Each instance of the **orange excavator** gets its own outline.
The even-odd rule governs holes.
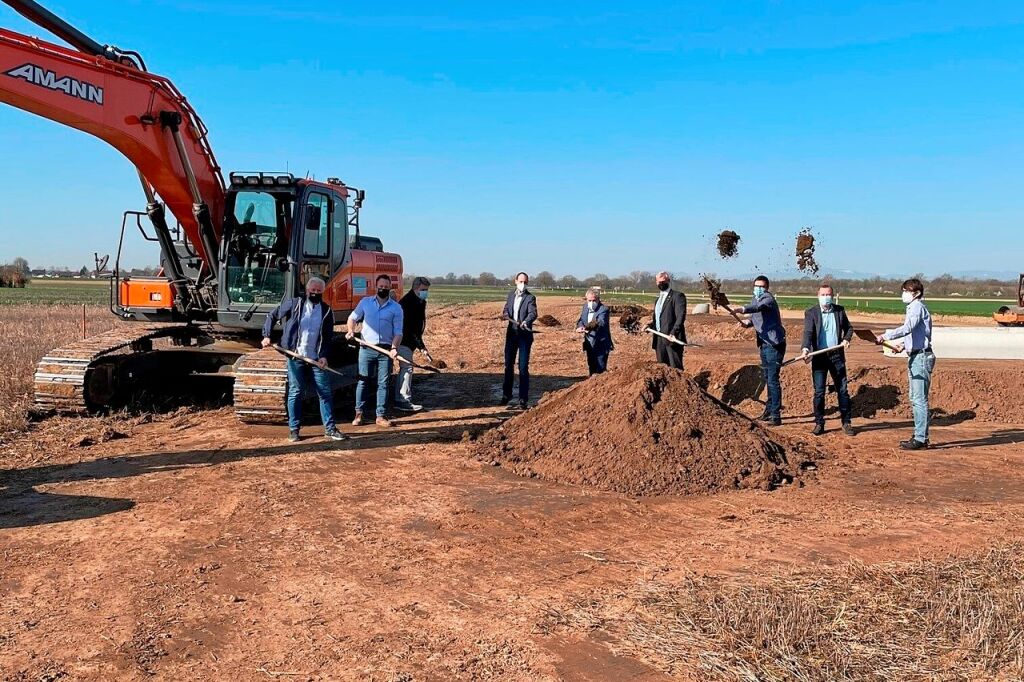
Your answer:
[[[111,285],[110,310],[124,321],[114,329],[53,351],[40,361],[35,376],[35,404],[38,411],[83,413],[116,405],[141,386],[161,386],[182,376],[232,378],[235,412],[245,422],[285,420],[286,360],[272,349],[259,349],[260,329],[268,312],[284,299],[299,294],[309,277],[318,276],[327,282],[325,294],[340,324],[371,289],[377,275],[386,274],[401,287],[403,267],[400,255],[384,252],[379,239],[360,234],[359,213],[366,194],[332,177],[324,183],[276,172],[231,172],[226,181],[214,156],[203,121],[169,79],[150,73],[138,52],[101,45],[32,0],[1,0],[16,11],[69,44],[71,49],[0,28],[0,101],[98,137],[117,149],[137,167],[147,209],[124,212]],[[161,277],[120,277],[122,245],[129,227],[160,247]],[[340,344],[331,354],[331,364],[354,378],[353,351]]]

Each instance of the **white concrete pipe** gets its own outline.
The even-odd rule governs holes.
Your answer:
[[[943,327],[935,326],[933,330],[932,347],[937,358],[1024,360],[1024,327]],[[885,355],[905,357],[905,353],[898,354],[886,349]]]

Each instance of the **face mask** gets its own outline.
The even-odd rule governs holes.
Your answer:
[[[765,287],[761,286],[753,286],[753,294],[755,298],[762,296],[766,291]]]
[[[597,305],[597,301],[589,301],[588,303],[588,307],[591,311],[596,310]]]
[[[823,295],[818,297],[819,303],[821,307],[827,307],[832,305],[833,299],[832,295]]]
[[[310,302],[315,305],[320,303],[322,299],[322,293],[309,293],[307,297]]]
[[[658,281],[657,286],[660,291],[667,291],[669,288],[669,282],[665,281],[663,282],[659,282]]]
[[[901,299],[904,304],[908,304],[914,300],[915,296],[913,292],[907,291],[903,291],[901,295]]]
[[[429,294],[428,290],[421,290],[418,292],[418,296],[421,300],[426,301],[428,298],[428,294]]]
[[[523,282],[517,282],[516,286],[518,291],[520,292],[524,292],[527,285]]]
[[[390,288],[382,287],[377,288],[377,296],[382,299],[387,299],[390,295]]]

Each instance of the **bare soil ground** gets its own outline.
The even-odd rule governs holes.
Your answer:
[[[1017,408],[1024,363],[940,361],[935,378],[933,450],[910,454],[895,448],[910,432],[903,365],[862,344],[850,351],[857,437],[844,437],[833,414],[827,435],[812,442],[824,455],[798,486],[642,498],[523,477],[475,459],[476,438],[511,415],[494,404],[500,393],[503,328],[494,305],[440,307],[431,312],[426,344],[449,368],[443,375],[416,376],[416,396],[430,411],[399,418],[396,430],[343,426],[353,439],[339,444],[322,440],[318,424],[304,427],[305,441],[289,445],[281,428],[242,426],[224,409],[147,416],[46,420],[0,447],[0,678],[18,680],[84,679],[381,680],[949,679],[1020,679],[1024,672],[1021,540],[1024,516],[1023,421]],[[708,392],[749,416],[762,409],[755,345],[724,320],[693,318],[689,333],[708,345],[686,351],[687,372]],[[543,300],[541,312],[562,320],[536,337],[532,363],[537,397],[583,380],[586,364],[573,324],[580,302]],[[785,369],[785,425],[773,430],[790,442],[812,443],[809,370],[799,363]],[[616,328],[611,366],[622,368],[652,354],[647,336],[628,337]]]

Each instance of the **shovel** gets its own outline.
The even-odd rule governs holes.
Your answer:
[[[876,334],[872,331],[868,329],[858,329],[853,331],[858,338],[877,344],[876,338]],[[903,352],[904,348],[888,341],[883,341],[880,345],[890,349],[898,353]]]
[[[322,368],[313,360],[294,352],[285,349],[279,345],[273,343],[272,347],[280,353],[290,358],[298,360],[314,367],[319,368],[347,379],[348,377],[342,373],[328,366]]]
[[[781,365],[783,367],[801,360],[845,348],[842,344],[830,347],[809,353],[805,356],[801,355],[783,362]]]
[[[713,299],[713,303],[718,306],[723,308],[739,322],[742,324],[744,321],[742,317],[730,307],[729,301],[725,293],[719,292],[715,292]]]
[[[675,337],[657,331],[649,327],[645,327],[644,331],[653,335],[658,336],[678,345],[686,347],[702,347],[701,344],[683,342]]]
[[[416,368],[437,373],[441,373],[441,370],[435,367],[427,365],[421,365],[406,359],[399,355],[395,357],[399,362],[404,363]],[[390,356],[390,352],[383,347],[365,341],[357,336],[352,339],[360,345],[375,350],[384,355]]]

